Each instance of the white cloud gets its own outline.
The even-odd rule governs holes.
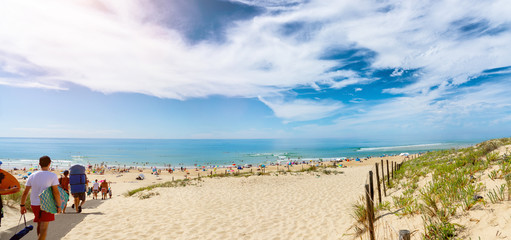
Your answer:
[[[405,94],[406,98],[394,99],[369,109],[365,119],[389,118],[387,111],[394,113],[393,117],[408,116],[410,112],[427,111],[435,116],[446,109],[430,107],[433,99],[446,95],[484,70],[511,65],[511,34],[509,30],[511,3],[506,0],[482,1],[334,1],[316,0],[306,1],[292,0],[270,1],[237,0],[247,4],[270,8],[287,9],[279,14],[262,15],[246,21],[236,23],[234,27],[226,29],[226,41],[222,43],[203,42],[192,46],[177,32],[153,20],[153,16],[164,14],[157,7],[147,7],[148,2],[123,0],[101,1],[78,1],[48,0],[43,3],[33,0],[4,0],[0,9],[0,22],[9,24],[0,24],[0,71],[12,76],[2,76],[0,84],[22,87],[65,89],[68,82],[106,93],[115,92],[134,92],[165,98],[183,99],[221,95],[231,97],[257,97],[274,111],[276,116],[288,121],[304,121],[322,118],[337,113],[343,105],[336,101],[291,100],[286,101],[268,100],[272,96],[284,95],[295,87],[309,86],[318,91],[326,84],[329,88],[338,89],[357,84],[367,84],[381,80],[365,76],[377,69],[395,69],[391,76],[401,76],[407,69],[419,69],[415,83],[403,87],[386,89],[386,93]],[[349,49],[362,48],[375,52],[373,62],[361,71],[347,70],[329,71],[350,62],[346,60],[322,60],[321,56],[333,48]],[[280,29],[284,24],[296,22],[319,25],[313,29],[296,29],[303,34],[284,35]],[[478,24],[488,29],[486,36],[459,31],[466,24]],[[505,29],[492,35],[488,31],[500,28]],[[448,98],[443,106],[455,106]],[[438,85],[437,91],[429,90]],[[475,105],[483,103],[471,101]]]
[[[266,99],[262,97],[258,99],[264,103],[273,110],[276,116],[285,120],[285,122],[306,121],[320,119],[330,116],[338,112],[343,106],[343,104],[339,102],[329,100],[325,100],[319,101],[299,99],[290,101],[284,101],[283,99],[279,98]]]

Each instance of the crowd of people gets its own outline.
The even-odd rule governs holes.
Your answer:
[[[89,181],[86,176],[86,174],[82,174],[85,178],[85,191],[73,192],[71,188],[72,183],[69,177],[70,173],[67,169],[62,174],[60,178],[56,174],[52,172],[50,167],[51,163],[51,159],[47,156],[44,156],[39,159],[40,171],[35,172],[30,175],[27,180],[25,189],[21,197],[20,212],[22,215],[28,212],[25,205],[29,192],[30,194],[30,206],[34,215],[34,220],[37,224],[37,231],[38,239],[45,239],[47,234],[49,223],[55,220],[55,214],[53,213],[47,212],[41,209],[41,202],[39,196],[42,192],[51,187],[52,192],[57,206],[57,210],[56,214],[62,213],[66,213],[67,203],[63,204],[60,196],[59,187],[63,189],[68,195],[72,195],[74,199],[74,203],[72,204],[71,208],[75,209],[76,213],[81,213],[83,205],[85,202],[87,197],[93,193],[93,199],[98,199],[97,195],[101,190],[102,200],[107,199],[107,194],[112,198],[112,191],[110,187],[110,183],[105,179],[99,182],[99,184],[97,178],[89,188]]]

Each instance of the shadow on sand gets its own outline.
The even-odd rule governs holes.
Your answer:
[[[104,215],[101,212],[77,213],[69,205],[66,210],[66,214],[59,214],[55,216],[55,221],[51,222],[48,230],[47,239],[61,239],[69,232],[88,215]],[[24,228],[23,219],[21,224],[15,227],[5,230],[1,230],[0,235],[0,239],[4,240],[10,239],[18,230],[18,232]],[[24,239],[37,239],[37,224],[32,221],[27,221],[27,225],[34,225],[34,230],[30,231],[30,233],[25,236]],[[84,203],[83,209],[93,209],[99,206],[103,201],[93,200],[89,200]],[[26,214],[34,214],[30,212]]]

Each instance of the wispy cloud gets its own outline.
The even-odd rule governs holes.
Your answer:
[[[189,42],[181,31],[167,26],[178,23],[164,23],[161,16],[168,13],[154,2],[118,0],[110,1],[75,1],[49,0],[43,3],[27,0],[4,0],[0,9],[0,22],[0,26],[0,84],[14,86],[65,89],[68,82],[102,92],[130,92],[175,99],[201,98],[216,95],[231,97],[258,98],[273,110],[276,116],[286,121],[309,121],[339,114],[345,106],[336,100],[324,101],[295,99],[290,90],[307,87],[319,92],[325,88],[339,90],[349,86],[358,87],[387,79],[373,76],[374,71],[391,69],[390,78],[398,78],[407,70],[416,69],[412,83],[385,89],[387,100],[364,101],[364,115],[343,115],[339,124],[360,126],[376,119],[392,121],[428,113],[428,119],[447,116],[444,112],[458,112],[457,107],[473,113],[480,110],[462,104],[459,99],[474,106],[482,106],[487,102],[498,101],[493,96],[474,92],[458,95],[452,94],[486,70],[511,66],[511,14],[511,3],[505,0],[485,1],[357,1],[291,0],[269,1],[244,0],[230,1],[267,9],[253,18],[235,21],[223,30],[224,40]],[[500,81],[493,86],[497,89],[502,89],[504,82]],[[361,122],[353,120],[362,116]],[[329,54],[336,51],[340,54]]]
[[[276,116],[285,120],[285,122],[301,121],[305,121],[321,119],[332,115],[338,112],[342,108],[343,104],[339,102],[328,100],[307,100],[301,99],[286,101],[280,98],[273,98],[270,100],[259,96],[259,100],[263,102],[273,110]]]

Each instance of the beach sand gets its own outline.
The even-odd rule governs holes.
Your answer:
[[[116,174],[108,172],[104,175],[88,175],[89,180],[106,180],[110,182],[113,193],[112,199],[102,200],[93,200],[89,197],[87,201],[101,201],[92,208],[83,208],[83,214],[87,215],[78,225],[65,227],[72,228],[62,239],[251,239],[352,239],[353,235],[345,235],[352,224],[351,205],[362,196],[367,179],[368,171],[374,168],[374,162],[380,162],[380,157],[361,162],[343,162],[345,168],[327,168],[333,173],[327,174],[321,171],[315,172],[300,172],[302,165],[292,166],[289,170],[298,172],[278,173],[276,165],[266,168],[268,175],[243,177],[206,178],[207,172],[191,170],[190,177],[196,178],[199,173],[202,177],[200,181],[193,180],[191,185],[184,187],[160,188],[142,192],[130,197],[124,195],[127,191],[157,183],[185,178],[184,173],[179,171],[172,174],[164,172],[158,176],[152,175],[148,169],[144,170],[145,180],[134,180],[140,172],[133,170],[129,173]],[[50,230],[57,231],[64,226],[50,225]],[[19,214],[15,217],[10,214],[9,219],[16,219],[16,223],[8,225],[16,226]],[[59,214],[56,218],[65,218],[74,214]],[[399,161],[404,157],[388,157],[392,161]],[[73,211],[69,202],[67,212]],[[287,170],[287,167],[280,166],[278,170]],[[216,173],[223,173],[225,169],[218,169]],[[150,197],[142,200],[141,195]],[[26,216],[32,218],[31,213]],[[256,172],[256,167],[251,170]]]

